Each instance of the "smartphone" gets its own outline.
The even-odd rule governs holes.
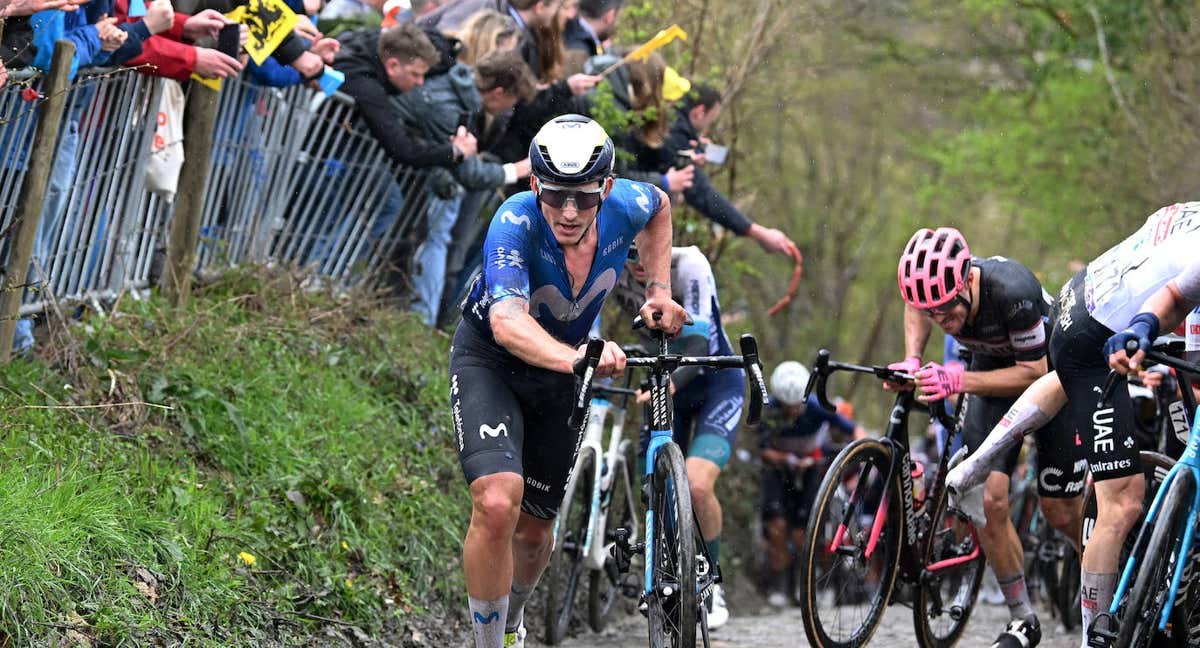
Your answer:
[[[728,152],[728,147],[710,143],[705,147],[705,151],[707,162],[716,165],[722,165],[726,160]]]
[[[689,149],[676,152],[673,168],[678,169],[683,169],[694,164],[693,155]]]
[[[469,130],[470,113],[467,111],[459,111],[458,115],[457,126],[460,127],[464,127]]]
[[[238,23],[230,23],[223,26],[218,35],[217,50],[233,58],[237,58],[240,52],[240,28]]]

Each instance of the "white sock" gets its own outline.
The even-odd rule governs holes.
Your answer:
[[[1033,403],[1019,399],[992,430],[978,448],[973,449],[970,456],[948,473],[946,483],[952,494],[960,495],[985,482],[994,465],[998,464],[1004,454],[1023,441],[1025,435],[1042,427],[1050,419]]]
[[[1114,595],[1118,575],[1114,573],[1106,573],[1100,574],[1082,570],[1081,575],[1081,604],[1083,635],[1082,648],[1087,648],[1088,632],[1096,617],[1102,614],[1107,614]]]
[[[471,618],[471,622],[476,648],[501,648],[503,644],[504,626],[504,620],[507,615],[509,595],[505,595],[495,600],[483,600],[468,596]]]
[[[514,579],[508,598],[509,603],[505,627],[505,633],[515,632],[522,623],[524,606],[536,587],[537,582],[527,585],[518,583]]]

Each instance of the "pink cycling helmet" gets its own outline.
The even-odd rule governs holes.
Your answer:
[[[936,230],[922,228],[911,237],[899,261],[897,275],[900,292],[905,302],[914,308],[923,309],[935,308],[948,303],[963,289],[970,266],[971,255],[965,239],[956,228],[940,227]]]

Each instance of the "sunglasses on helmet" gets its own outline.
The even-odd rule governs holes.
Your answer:
[[[576,209],[581,211],[597,207],[601,201],[603,189],[599,188],[592,189],[566,188],[547,185],[539,185],[538,196],[539,200],[552,208],[559,209],[563,208],[568,200],[572,201]]]
[[[944,304],[934,307],[923,309],[925,312],[932,316],[936,316],[948,314],[951,311],[960,303],[966,303],[964,299],[957,294],[954,298]]]

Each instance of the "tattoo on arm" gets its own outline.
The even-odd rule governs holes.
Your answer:
[[[509,298],[492,305],[489,310],[489,319],[495,319],[512,320],[524,315],[528,315],[528,304],[526,300],[521,298]]]

